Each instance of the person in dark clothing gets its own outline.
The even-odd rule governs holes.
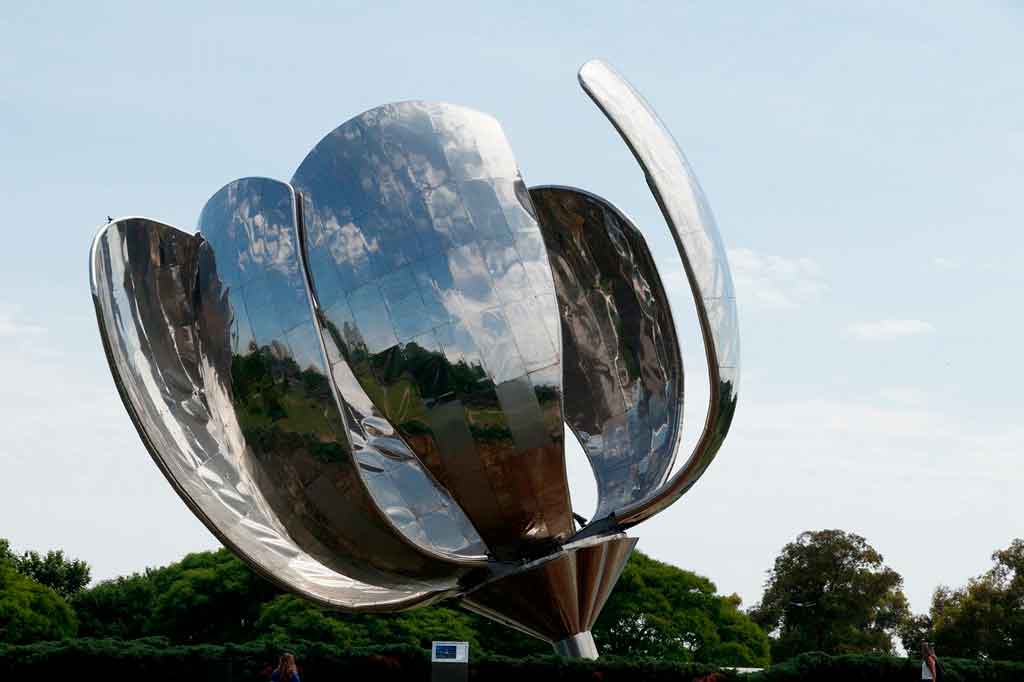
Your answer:
[[[271,682],[300,682],[300,677],[297,670],[294,656],[288,652],[280,656],[278,668],[271,674]]]

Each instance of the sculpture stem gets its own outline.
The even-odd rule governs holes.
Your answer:
[[[584,631],[553,644],[555,652],[559,655],[571,658],[598,659],[598,652],[592,635],[590,631]]]

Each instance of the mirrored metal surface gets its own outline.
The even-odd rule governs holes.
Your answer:
[[[644,499],[615,512],[616,527],[629,527],[664,509],[688,490],[704,472],[715,456],[732,420],[738,395],[739,363],[739,343],[735,296],[726,253],[713,216],[695,176],[671,135],[652,109],[625,79],[601,61],[595,60],[584,65],[579,72],[579,80],[584,90],[608,118],[634,154],[661,209],[676,244],[692,290],[704,340],[711,384],[709,410],[703,431],[687,461],[662,487]]]
[[[564,186],[526,190],[501,127],[488,115],[443,103],[407,102],[375,108],[343,124],[318,143],[288,184],[256,177],[233,182],[214,195],[202,212],[198,236],[141,217],[113,221],[98,232],[90,257],[91,284],[101,335],[115,383],[147,449],[187,505],[223,542],[273,582],[322,603],[346,609],[394,611],[457,596],[471,609],[551,642],[565,655],[596,656],[589,633],[636,542],[620,532],[670,505],[700,477],[727,435],[737,397],[739,350],[735,299],[724,248],[699,185],[668,132],[635,91],[606,65],[591,61],[580,70],[580,83],[631,146],[663,211],[694,294],[711,376],[710,411],[695,450],[675,475],[669,475],[681,438],[683,375],[675,322],[642,232],[604,199]],[[583,443],[599,484],[598,516],[574,536],[563,455],[563,372],[565,419]]]
[[[199,286],[199,304],[213,295],[227,296],[233,333],[231,352],[232,401],[251,459],[244,464],[288,531],[323,563],[355,576],[364,564],[418,579],[423,577],[423,549],[454,559],[465,549],[483,562],[480,540],[459,508],[434,482],[398,438],[381,438],[367,432],[352,409],[340,410],[334,396],[327,358],[314,317],[303,263],[292,188],[283,182],[261,178],[247,178],[229,184],[212,197],[200,215],[199,228],[211,247],[214,271],[226,273],[219,292]],[[435,544],[423,527],[428,522],[440,540]],[[452,569],[443,563],[439,566],[442,576]],[[408,542],[395,538],[394,525]],[[364,578],[374,583],[382,580],[370,574]]]
[[[563,187],[536,187],[530,191],[546,243],[561,310],[565,420],[581,442],[597,481],[598,503],[593,519],[601,519],[648,496],[664,483],[670,472],[682,426],[683,368],[667,296],[643,236],[635,226],[606,200],[578,189]]]
[[[530,200],[500,126],[492,117],[448,104],[408,102],[383,106],[356,117],[326,136],[301,164],[291,183],[301,195],[308,266],[323,325],[336,346],[335,373],[340,397],[351,404],[371,403],[464,510],[495,558],[512,559],[542,551],[572,531],[563,455],[557,306],[547,258]]]
[[[463,598],[463,605],[473,611],[555,645],[558,652],[571,653],[573,648],[567,640],[590,631],[627,562],[638,540],[621,534],[588,539],[567,544],[557,552],[536,561],[531,562],[474,589]],[[544,609],[537,609],[538,603],[546,605]]]
[[[105,225],[94,240],[90,260],[93,297],[104,346],[118,390],[149,452],[180,495],[201,520],[226,544],[268,578],[321,603],[353,609],[386,610],[405,608],[442,596],[455,577],[407,580],[404,588],[381,587],[350,577],[312,556],[286,529],[253,480],[250,469],[252,458],[230,395],[233,368],[232,343],[242,335],[233,324],[228,288],[220,283],[209,246],[202,239],[146,218],[127,218]],[[283,371],[278,349],[271,349],[263,359],[280,379]]]

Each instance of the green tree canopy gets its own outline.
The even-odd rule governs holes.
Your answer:
[[[908,602],[902,592],[902,576],[883,564],[883,557],[860,536],[839,530],[806,531],[785,546],[769,572],[762,601],[751,610],[752,618],[773,636],[772,655],[774,660],[783,660],[803,652],[822,651],[831,654],[870,652],[889,653],[894,649],[893,633],[909,614]]]
[[[62,550],[52,550],[43,555],[33,551],[27,551],[19,555],[11,550],[9,542],[5,539],[0,539],[0,560],[9,563],[17,571],[41,584],[51,588],[64,598],[69,598],[84,589],[90,581],[90,568],[85,561],[67,558]]]
[[[190,554],[180,561],[158,569],[150,569],[142,573],[103,582],[79,595],[73,602],[81,622],[83,636],[112,637],[164,636],[176,642],[199,643],[243,642],[255,638],[259,633],[255,628],[262,604],[278,595],[279,591],[255,573],[225,548],[216,551]]]
[[[938,587],[933,596],[931,610],[932,636],[939,651],[946,656],[975,657],[1012,660],[1021,660],[1024,655],[1024,539],[1017,538],[1005,549],[994,552],[992,558],[994,565],[988,572],[970,580],[966,586],[954,590],[947,587]]]
[[[15,644],[29,643],[37,641],[62,639],[74,636],[76,632],[76,622],[73,610],[54,590],[21,574],[10,561],[0,559],[0,642]]]
[[[102,582],[76,595],[71,602],[79,619],[79,637],[134,639],[147,636],[149,621],[156,598],[156,589],[153,568],[147,571]]]
[[[52,550],[43,555],[33,551],[27,551],[18,558],[16,564],[17,570],[23,574],[52,589],[66,599],[71,597],[83,590],[90,582],[90,568],[84,560],[66,558],[62,550]]]
[[[448,603],[395,614],[350,614],[322,608],[299,597],[284,594],[258,576],[230,552],[223,550],[192,554],[171,565],[100,583],[73,598],[82,636],[131,638],[158,636],[177,642],[244,642],[266,636],[278,639],[319,641],[348,646],[388,643],[405,643],[424,648],[436,639],[459,639],[469,641],[476,652],[516,656],[551,652],[549,645]],[[714,583],[694,574],[654,560],[635,552],[594,631],[604,653],[659,657],[734,665],[764,665],[768,659],[767,637],[739,608],[739,598],[717,595]]]
[[[461,609],[442,606],[433,606],[396,614],[351,614],[328,610],[293,595],[282,595],[263,605],[256,629],[277,638],[325,642],[354,647],[398,643],[403,643],[427,649],[434,640],[452,639],[468,641],[474,651],[493,651],[493,643],[480,638],[477,629],[478,617]]]
[[[634,552],[594,629],[594,636],[602,652],[622,656],[637,656],[741,666],[763,666],[769,663],[769,645],[767,636],[748,616],[739,610],[740,601],[737,596],[726,597],[717,594],[715,585],[707,578],[653,559],[640,552]]]

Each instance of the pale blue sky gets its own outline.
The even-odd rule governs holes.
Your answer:
[[[1024,284],[1024,87],[1024,9],[1005,4],[929,3],[896,10],[887,3],[796,4],[568,3],[240,3],[232,6],[180,1],[158,10],[140,3],[25,3],[5,8],[0,23],[0,198],[7,207],[0,269],[0,532],[18,548],[61,547],[91,562],[99,579],[171,560],[216,542],[183,506],[149,460],[116,396],[100,346],[88,290],[86,256],[93,233],[107,215],[147,215],[191,230],[205,200],[227,181],[252,174],[287,179],[312,145],[337,124],[374,105],[402,99],[444,99],[493,113],[505,126],[528,184],[574,184],[610,198],[649,230],[670,282],[680,279],[656,208],[630,155],[574,81],[577,67],[592,56],[611,62],[645,94],[684,148],[703,183],[731,254],[740,299],[744,378],[734,431],[713,468],[677,506],[636,530],[642,551],[704,574],[751,605],[778,550],[803,529],[837,527],[863,534],[904,577],[914,609],[924,611],[937,583],[959,584],[989,566],[989,553],[1022,533],[1024,455],[1020,293]],[[690,343],[685,358],[696,369],[701,351]],[[586,497],[581,468],[572,465],[574,482]],[[700,425],[699,403],[688,426]]]

